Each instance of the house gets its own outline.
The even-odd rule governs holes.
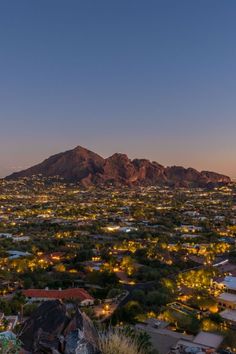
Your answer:
[[[16,326],[18,322],[18,316],[5,316],[5,318],[7,322],[8,323],[7,328],[8,331],[12,331]]]
[[[208,332],[200,331],[196,336],[193,341],[193,343],[199,345],[204,348],[206,347],[207,348],[218,349],[223,341],[224,338],[220,335],[213,333]]]
[[[2,313],[0,313],[0,324],[1,328],[3,325],[7,331],[12,331],[14,329],[18,322],[18,316],[6,316]],[[4,321],[6,321],[6,325],[4,325]]]
[[[235,294],[224,292],[226,293],[222,293],[217,299],[217,301],[220,307],[231,309],[232,309],[236,310],[236,296]]]
[[[93,305],[94,303],[94,299],[85,289],[81,288],[69,288],[64,290],[58,289],[60,290],[50,290],[46,288],[47,289],[31,289],[23,290],[22,292],[30,302],[45,301],[50,300],[54,300],[59,299],[57,300],[67,301],[71,300],[78,301],[81,306],[86,306]]]
[[[198,234],[183,234],[182,233],[181,238],[186,239],[194,239],[202,236]]]
[[[176,227],[175,230],[178,231],[185,233],[193,233],[200,232],[204,229],[200,226],[190,225],[181,225],[180,227]]]
[[[135,227],[120,227],[119,231],[121,232],[128,233],[133,231],[137,231],[139,229]]]
[[[9,257],[7,257],[11,260],[16,259],[23,257],[27,257],[32,255],[28,252],[24,252],[15,250],[10,250],[6,252],[9,254]]]
[[[207,352],[212,353],[216,353],[217,350],[220,346],[223,341],[223,336],[213,333],[200,331],[192,341],[189,341],[185,339],[180,339],[177,343],[173,351],[171,349],[170,353],[176,354],[189,353],[203,353]]]
[[[30,239],[30,237],[28,236],[16,236],[12,238],[13,242],[28,242]]]
[[[236,329],[236,310],[226,309],[224,311],[220,312],[220,315],[224,320],[227,326],[228,326],[233,329]]]
[[[225,280],[221,283],[227,290],[228,291],[232,293],[235,293],[236,295],[236,277],[231,276],[227,276],[223,279]]]
[[[146,332],[149,336],[154,348],[157,349],[160,354],[175,354],[206,353],[216,353],[216,351],[220,346],[223,341],[223,337],[220,335],[208,332],[201,331],[195,336],[182,333],[168,329],[168,323],[154,319],[149,319],[143,323],[135,325],[136,329]]]
[[[8,239],[12,238],[12,234],[8,233],[0,233],[0,238],[4,238]]]

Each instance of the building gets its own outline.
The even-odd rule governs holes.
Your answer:
[[[217,350],[220,346],[223,341],[224,338],[221,335],[213,333],[201,331],[196,336],[193,341],[194,344],[199,345],[204,349],[207,348],[213,349]]]
[[[12,238],[13,242],[28,242],[30,239],[30,237],[28,236],[16,236]]]
[[[32,255],[28,252],[24,252],[16,250],[10,250],[6,252],[10,255],[9,256],[8,258],[11,260],[16,259],[23,257],[27,257]]]
[[[227,326],[233,329],[236,329],[236,310],[226,309],[224,311],[220,312],[220,315],[224,320]]]
[[[224,286],[227,291],[231,293],[235,293],[236,295],[236,277],[232,276],[226,276],[224,279],[224,280],[221,284]]]
[[[23,290],[22,292],[30,302],[38,302],[50,300],[59,300],[66,301],[73,300],[78,302],[82,306],[86,306],[93,305],[94,303],[94,299],[85,289],[81,288],[67,288],[69,289],[61,290],[37,289],[33,289]]]
[[[214,333],[200,331],[192,341],[189,341],[184,339],[180,339],[177,343],[174,349],[170,351],[170,353],[177,354],[201,353],[217,353],[217,350],[220,346],[223,341],[224,337]]]
[[[1,330],[3,326],[7,331],[12,331],[14,329],[18,322],[18,316],[6,316],[2,313],[0,313],[0,324]],[[1,331],[0,334],[2,333]]]
[[[217,300],[219,305],[221,308],[225,308],[233,310],[236,310],[236,277],[230,276],[226,276],[223,281],[222,281],[218,283],[221,288],[225,290],[218,298]]]
[[[225,308],[232,309],[236,310],[236,294],[228,293],[229,292],[224,292],[218,297],[217,302],[218,300],[218,304],[221,308]]]
[[[157,349],[160,354],[181,354],[212,353],[210,354],[217,353],[217,350],[220,346],[223,341],[223,336],[214,333],[206,332],[201,331],[195,336],[182,333],[168,329],[168,323],[154,319],[148,319],[145,323],[139,324],[135,326],[137,330],[145,331],[150,337],[150,339],[154,348]]]
[[[12,234],[8,233],[0,233],[0,238],[4,238],[8,239],[12,238]]]

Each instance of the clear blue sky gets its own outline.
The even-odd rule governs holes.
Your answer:
[[[54,153],[81,145],[97,152],[106,157],[115,152],[125,152],[131,157],[146,157],[166,165],[174,164],[214,170],[236,177],[236,0],[230,0],[82,0],[1,0],[0,6],[0,175],[29,166]]]

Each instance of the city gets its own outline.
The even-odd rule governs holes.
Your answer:
[[[0,180],[0,221],[1,261],[0,304],[2,333],[8,331],[17,333],[22,324],[43,301],[53,299],[64,300],[68,307],[77,302],[95,323],[110,323],[114,326],[129,326],[147,333],[155,349],[160,353],[176,353],[181,346],[188,348],[195,347],[212,349],[229,348],[234,352],[236,345],[234,332],[236,327],[236,187],[234,183],[212,189],[194,188],[170,188],[166,186],[104,187],[83,188],[77,183],[66,183],[59,178],[46,178],[39,175],[13,180]]]
[[[236,354],[236,79],[236,0],[0,0],[0,354]]]

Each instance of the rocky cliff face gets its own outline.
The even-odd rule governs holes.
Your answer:
[[[167,167],[165,171],[169,184],[175,186],[182,186],[186,187],[191,186],[197,186],[202,187],[209,186],[213,186],[221,184],[225,184],[230,183],[230,178],[226,176],[214,172],[210,172],[204,171],[200,172],[192,168],[188,168],[186,169],[182,167],[178,166],[174,166],[170,167]]]
[[[226,184],[230,182],[230,178],[226,176],[212,172],[203,171],[199,172],[192,168],[184,169],[186,168],[175,166],[166,168],[156,162],[152,162],[145,159],[137,159],[131,160],[124,154],[117,153],[106,159],[105,159],[93,152],[79,146],[74,149],[69,151],[52,156],[39,164],[23,171],[15,173],[6,178],[13,179],[21,177],[28,177],[40,174],[46,177],[58,176],[69,182],[78,182],[85,186],[107,183],[130,185],[136,184],[145,185],[165,184],[180,187],[204,187],[209,185]]]
[[[46,301],[40,306],[24,324],[19,338],[22,343],[22,354],[100,354],[98,347],[98,335],[90,319],[77,308],[75,313],[73,316],[69,316],[66,310],[66,306],[58,300],[53,301]]]

